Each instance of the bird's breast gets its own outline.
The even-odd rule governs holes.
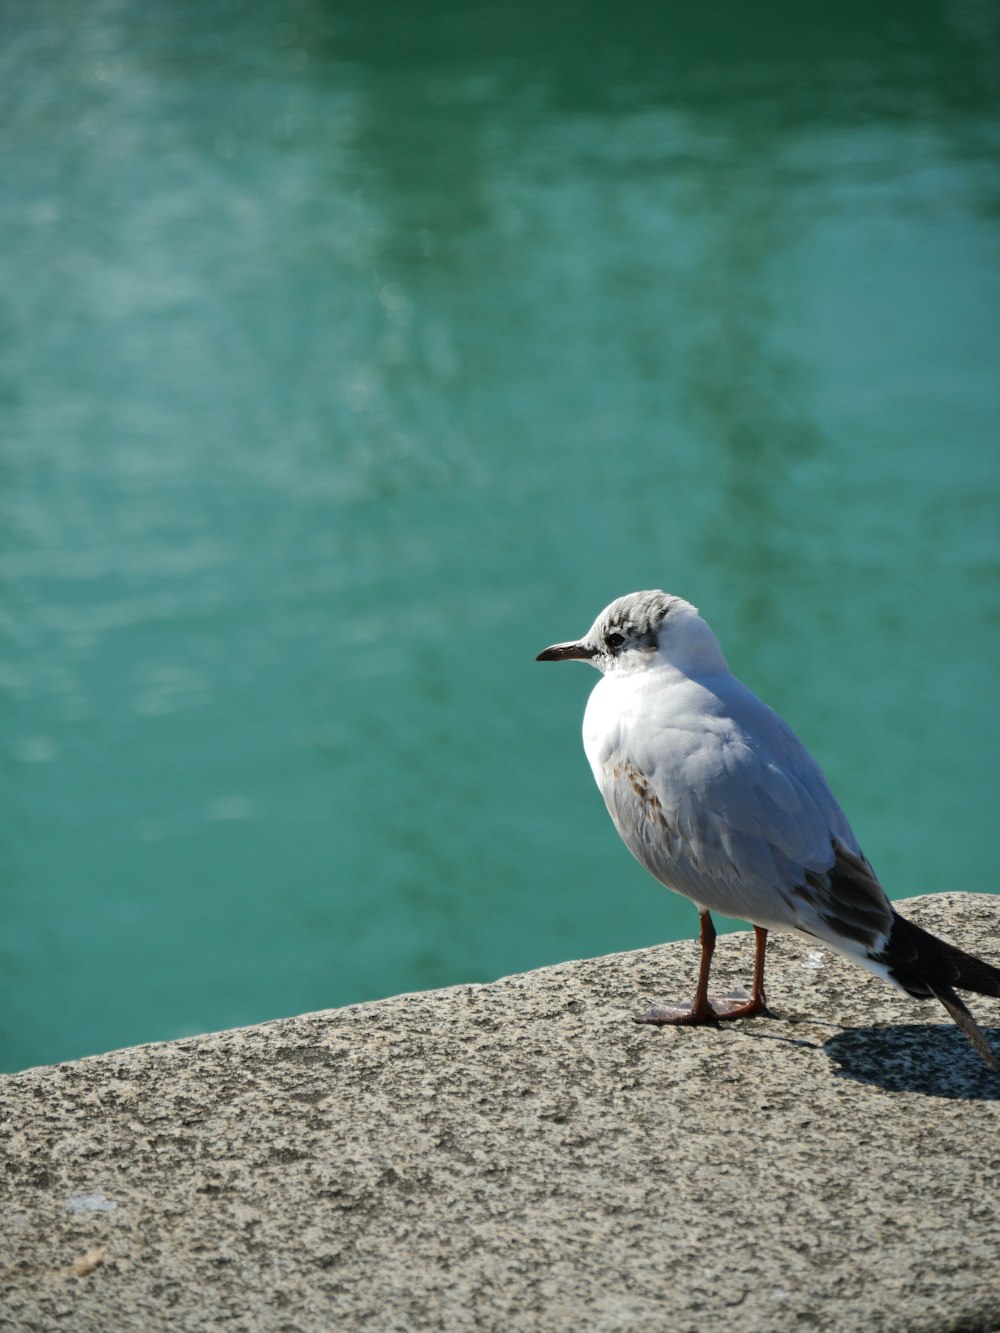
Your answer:
[[[604,676],[591,693],[584,717],[583,730],[584,749],[598,783],[602,784],[601,774],[610,766],[624,760],[641,765],[643,760],[653,761],[653,754],[646,755],[651,745],[654,751],[662,750],[655,739],[670,729],[686,709],[684,685],[675,683],[665,672]],[[666,754],[661,753],[657,757],[662,764]]]
[[[608,764],[621,750],[622,720],[621,700],[617,697],[619,692],[607,687],[615,682],[604,676],[590,695],[585,712],[583,724],[583,742],[586,755],[599,787],[602,781],[601,775]]]

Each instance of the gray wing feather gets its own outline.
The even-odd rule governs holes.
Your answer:
[[[707,727],[702,713],[697,728],[684,726],[682,717],[648,729],[644,737],[630,736],[629,758],[609,756],[599,780],[609,810],[621,836],[635,857],[659,880],[704,907],[767,927],[802,931],[851,954],[879,948],[891,924],[891,909],[819,767],[784,722],[747,690],[742,698],[727,700],[726,712]]]

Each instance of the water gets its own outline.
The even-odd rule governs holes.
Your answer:
[[[0,1065],[15,1067],[651,943],[694,931],[694,915],[633,865],[603,812],[580,749],[579,723],[591,673],[533,664],[542,645],[581,632],[616,594],[661,585],[701,605],[738,671],[787,716],[820,758],[891,892],[998,888],[993,849],[1000,624],[997,437],[1000,334],[1000,27],[987,3],[776,6],[358,4],[53,3],[6,9],[0,59],[0,293],[0,782],[3,804]]]

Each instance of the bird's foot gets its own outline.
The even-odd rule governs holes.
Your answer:
[[[654,1004],[643,1014],[634,1016],[633,1021],[641,1024],[658,1025],[684,1025],[691,1026],[715,1024],[719,1022],[757,1015],[769,1015],[764,998],[751,997],[745,990],[722,997],[710,997],[703,1008]]]

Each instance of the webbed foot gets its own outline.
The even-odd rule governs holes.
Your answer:
[[[764,997],[755,998],[743,990],[723,997],[708,997],[704,1008],[654,1004],[645,1013],[632,1017],[635,1023],[654,1025],[682,1025],[691,1026],[715,1024],[719,1022],[758,1015],[770,1015]]]

